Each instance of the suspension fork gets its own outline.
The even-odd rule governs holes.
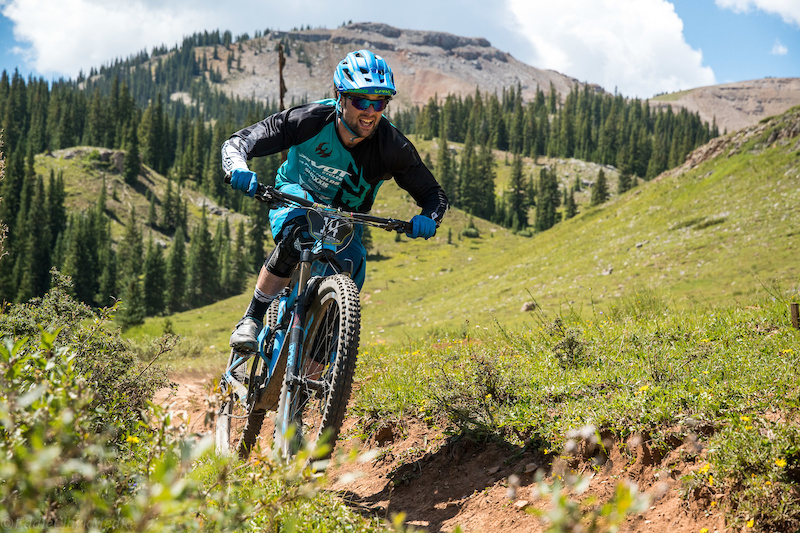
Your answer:
[[[305,323],[308,297],[310,293],[308,283],[310,278],[313,255],[309,250],[302,250],[299,266],[298,293],[287,335],[288,347],[286,381],[294,381],[299,375],[299,366],[304,335],[303,327]]]

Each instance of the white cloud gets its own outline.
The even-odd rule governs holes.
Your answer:
[[[553,69],[588,82],[597,83],[611,92],[616,88],[622,95],[646,98],[658,93],[714,84],[715,76],[711,68],[703,65],[702,52],[691,48],[685,41],[682,21],[675,12],[672,4],[665,0],[562,0],[555,2],[548,0],[508,0],[521,29],[531,42],[535,51],[532,57],[522,59],[537,67]]]
[[[737,13],[747,13],[754,9],[763,11],[767,13],[779,15],[785,23],[800,26],[800,3],[796,0],[715,0],[716,5],[721,8],[730,9]]]
[[[785,55],[789,52],[788,51],[787,47],[782,44],[780,40],[776,39],[770,54],[782,56]]]
[[[340,0],[334,3],[327,0],[238,0],[234,4],[215,0],[76,0],[0,0],[0,11],[14,23],[14,37],[28,47],[15,50],[28,66],[42,75],[75,77],[79,71],[102,66],[117,58],[126,59],[131,55],[164,44],[170,47],[197,31],[229,30],[235,35],[270,29],[288,30],[305,26],[335,28],[344,23],[369,21],[382,22],[401,28],[448,32],[469,37],[484,37],[503,50],[526,49],[529,43],[504,27],[509,17],[504,5],[495,5],[488,13],[483,0],[448,0],[441,2],[426,0],[404,0],[401,9],[376,8],[365,10],[361,0]]]
[[[0,0],[0,9],[14,24],[15,39],[28,47],[18,51],[29,67],[45,77],[73,77],[82,72],[163,44],[171,47],[193,32],[229,30],[235,35],[269,29],[287,30],[302,26],[334,28],[345,22],[370,20],[408,29],[443,31],[470,37],[485,37],[495,46],[536,67],[551,68],[584,81],[598,83],[611,92],[616,88],[627,96],[649,97],[657,93],[713,84],[715,77],[711,68],[703,65],[702,51],[692,49],[683,38],[683,24],[668,0],[565,0],[555,3],[548,0],[502,0],[487,11],[485,0],[405,0],[401,9],[374,9],[363,15],[363,3],[357,0],[291,0],[239,0],[235,3],[203,0]]]
[[[8,0],[2,13],[14,23],[14,35],[17,41],[30,45],[27,49],[15,48],[29,66],[44,75],[75,76],[82,70],[86,73],[92,67],[99,67],[117,58],[124,59],[143,50],[149,51],[155,46],[163,44],[170,46],[180,42],[183,37],[197,31],[218,29],[226,23],[224,13],[239,14],[236,10],[216,4],[178,0],[169,3],[138,1],[129,2],[93,0]]]

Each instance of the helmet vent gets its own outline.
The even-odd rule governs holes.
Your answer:
[[[396,94],[392,72],[383,58],[367,50],[360,50],[349,53],[345,59],[338,65],[334,73],[334,86],[340,92],[356,92],[366,94],[392,95]]]

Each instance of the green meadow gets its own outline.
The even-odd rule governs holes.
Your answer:
[[[797,253],[800,222],[795,206],[800,205],[800,172],[797,152],[784,144],[760,146],[764,139],[751,138],[728,156],[705,161],[694,168],[639,184],[636,188],[595,208],[582,202],[579,214],[547,231],[525,237],[452,208],[435,237],[424,242],[372,229],[373,242],[362,300],[362,342],[410,341],[445,336],[462,336],[474,328],[517,327],[530,322],[530,305],[551,316],[566,313],[584,317],[611,311],[621,300],[643,292],[662,293],[671,309],[703,309],[711,307],[743,305],[774,290],[796,290],[800,277]],[[167,317],[155,317],[129,333],[133,336],[160,334],[167,319],[174,331],[208,346],[225,347],[228,333],[249,302],[250,292],[206,307]],[[373,214],[408,219],[418,211],[410,197],[390,181],[381,189]],[[497,156],[498,193],[511,169]],[[435,141],[418,142],[421,153],[435,153]],[[477,239],[461,235],[470,224],[479,231]],[[527,175],[538,172],[538,166],[528,160]],[[536,163],[567,167],[563,163],[540,160]],[[571,184],[569,171],[561,180]]]
[[[362,338],[353,415],[359,420],[357,432],[366,436],[383,424],[416,416],[446,434],[498,440],[555,458],[571,445],[579,428],[587,428],[620,444],[637,435],[663,454],[688,439],[700,439],[707,453],[684,457],[691,467],[681,480],[684,499],[714,490],[727,495],[720,502],[730,525],[766,531],[800,527],[800,429],[797,423],[800,404],[800,333],[789,323],[790,302],[800,300],[800,216],[800,151],[797,138],[785,133],[800,124],[800,109],[724,140],[716,156],[644,183],[596,208],[581,203],[580,214],[530,238],[452,209],[435,237],[425,242],[374,230],[367,282],[362,293]],[[153,318],[129,334],[135,338],[157,336],[167,325],[188,343],[166,360],[176,369],[199,368],[216,371],[223,362],[227,336],[249,300],[249,292],[208,307],[168,317]],[[382,188],[375,214],[409,219],[417,210],[406,194],[390,182]],[[501,156],[497,165],[498,192],[509,172]],[[536,164],[572,165],[573,162],[527,161],[527,172],[537,172]],[[419,142],[421,153],[435,153],[435,143]],[[470,225],[478,229],[478,238],[462,235]],[[560,179],[566,183],[575,178],[567,171]]]
[[[800,219],[800,108],[713,142],[692,162],[594,208],[581,201],[578,216],[528,237],[452,209],[434,238],[424,241],[373,230],[367,283],[362,292],[362,333],[351,415],[357,421],[346,437],[368,437],[385,425],[418,419],[437,437],[500,443],[511,455],[533,451],[548,475],[560,460],[591,472],[603,469],[597,457],[577,457],[570,452],[600,443],[604,455],[612,445],[633,463],[637,441],[661,458],[690,441],[698,446],[680,451],[679,497],[709,512],[718,504],[731,530],[797,531],[800,524],[800,333],[790,322],[790,303],[800,301]],[[168,412],[145,404],[146,392],[131,396],[126,388],[87,386],[76,365],[87,365],[110,384],[122,379],[131,390],[147,375],[149,389],[161,386],[161,365],[174,375],[216,374],[225,362],[229,332],[249,302],[250,290],[240,295],[183,313],[149,318],[118,341],[77,304],[63,305],[64,294],[49,295],[42,306],[21,306],[0,320],[4,328],[34,336],[42,321],[68,328],[74,346],[53,350],[54,334],[42,333],[39,347],[21,341],[0,346],[0,369],[12,385],[0,394],[3,422],[60,438],[57,455],[44,439],[10,439],[4,467],[3,501],[14,501],[13,516],[42,518],[40,501],[51,501],[55,519],[72,519],[93,508],[110,530],[203,528],[215,523],[220,530],[403,531],[402,515],[392,524],[376,517],[359,515],[323,487],[302,461],[283,465],[266,453],[246,464],[220,458],[196,442],[183,425],[175,435]],[[407,220],[418,211],[408,196],[392,183],[384,185],[373,213]],[[526,160],[526,175],[537,175],[540,165],[556,165],[562,184],[590,178],[591,168],[577,161]],[[599,520],[613,531],[607,507],[571,505],[562,500],[562,520]],[[31,476],[63,476],[58,470],[81,480],[66,492],[30,482]],[[74,162],[65,164],[65,178],[74,203],[85,200]],[[166,332],[181,337],[175,349],[155,358],[155,342]],[[500,195],[511,171],[502,153],[497,156],[497,190]],[[117,398],[108,412],[97,407],[96,394]],[[106,432],[88,431],[109,417],[119,417]],[[418,141],[422,155],[436,154],[434,142]],[[678,467],[655,463],[656,471],[672,476]],[[86,154],[76,160],[85,168],[99,164]],[[38,156],[37,164],[62,164],[59,159]],[[631,509],[616,501],[618,521]],[[551,530],[562,531],[565,523],[551,522]],[[108,356],[122,349],[129,359]],[[75,306],[63,321],[56,315]],[[142,212],[146,203],[131,201]]]

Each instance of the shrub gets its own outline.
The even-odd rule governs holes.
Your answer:
[[[4,380],[0,392],[0,521],[3,531],[234,531],[389,531],[389,525],[378,519],[362,518],[317,489],[317,474],[308,467],[315,450],[303,450],[292,463],[279,462],[268,453],[256,453],[249,464],[213,454],[213,438],[198,439],[189,434],[185,423],[174,425],[170,413],[149,402],[153,391],[166,383],[163,370],[136,361],[115,329],[107,329],[109,310],[97,314],[68,297],[62,277],[55,288],[40,300],[12,307],[8,313],[0,315],[0,379]],[[216,394],[206,398],[208,413],[217,412]],[[162,341],[154,358],[173,346],[171,337]]]
[[[105,309],[95,314],[88,306],[69,297],[70,279],[53,271],[53,287],[44,297],[32,299],[29,303],[16,305],[0,316],[0,336],[9,336],[15,339],[37,339],[40,332],[57,332],[52,342],[60,354],[68,346],[77,373],[83,376],[94,389],[95,403],[107,410],[106,420],[112,420],[126,430],[134,426],[141,420],[140,414],[157,390],[170,384],[166,372],[158,366],[146,365],[136,359],[127,342],[122,339],[118,331],[107,326],[110,316],[114,309]],[[24,354],[38,349],[38,343],[28,340],[20,348]],[[52,364],[61,364],[57,358]]]

